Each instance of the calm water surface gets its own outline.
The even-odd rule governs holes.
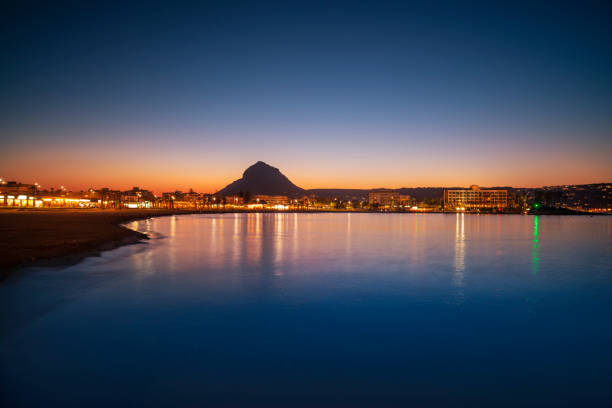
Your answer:
[[[308,406],[534,406],[612,406],[612,217],[562,217],[390,214],[227,214],[166,217],[131,223],[129,227],[151,234],[149,243],[120,248],[67,268],[32,269],[0,287],[0,406]]]

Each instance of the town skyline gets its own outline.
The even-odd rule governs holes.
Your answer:
[[[80,181],[68,175],[60,178],[47,175],[42,173],[34,176],[16,171],[7,171],[0,174],[0,179],[4,181],[12,181],[28,184],[38,183],[43,189],[64,187],[68,190],[79,191],[91,188],[109,188],[121,190],[128,190],[135,186],[144,187],[158,194],[167,191],[187,191],[191,189],[209,194],[214,194],[237,179],[242,173],[225,169],[221,174],[231,174],[216,182],[201,181],[207,177],[190,174],[184,177],[178,176],[172,180],[166,177],[162,178],[162,182],[146,177],[138,179],[139,172],[134,172],[135,176],[130,176],[130,171],[122,172],[122,181],[110,176],[106,181],[99,174],[91,177],[92,182]],[[345,189],[364,190],[414,188],[438,188],[467,187],[474,185],[493,187],[533,188],[552,186],[602,184],[610,183],[612,176],[606,177],[596,177],[592,180],[583,180],[577,183],[575,178],[560,182],[534,183],[524,184],[497,182],[488,177],[474,177],[463,181],[450,173],[445,182],[443,177],[439,183],[399,182],[399,184],[391,184],[395,177],[386,178],[374,170],[374,178],[381,181],[367,184],[353,184],[343,185],[328,183],[315,184],[309,180],[308,174],[294,174],[273,162],[272,166],[279,168],[297,185],[306,190],[329,189]],[[210,170],[202,170],[201,174],[207,174]],[[81,173],[78,177],[85,177]],[[256,163],[252,160],[250,164]],[[454,182],[448,180],[459,180]]]
[[[164,192],[178,191],[187,192],[191,190],[210,195],[216,195],[223,187],[216,188],[209,190],[196,188],[195,185],[180,183],[171,184],[166,188],[155,189],[145,183],[135,181],[132,183],[125,183],[117,185],[106,183],[86,185],[86,184],[74,187],[67,183],[63,184],[57,183],[48,183],[42,184],[37,181],[27,180],[20,177],[14,178],[2,178],[2,181],[21,184],[36,184],[40,186],[41,191],[50,190],[81,191],[85,191],[89,189],[100,189],[107,188],[111,190],[124,191],[137,187],[152,191],[156,195],[160,195]],[[346,186],[324,187],[305,187],[304,191],[325,190],[361,190],[365,191],[382,190],[389,190],[412,189],[421,188],[425,189],[430,188],[448,189],[453,188],[463,188],[467,189],[471,186],[477,186],[487,188],[499,188],[532,189],[562,186],[580,186],[606,184],[612,184],[612,182],[602,180],[598,181],[581,183],[564,183],[533,185],[488,184],[469,183],[465,184],[429,185],[384,185],[373,187]]]

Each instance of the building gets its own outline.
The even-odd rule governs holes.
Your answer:
[[[12,181],[4,181],[0,180],[0,206],[13,207],[29,207],[40,206],[41,202],[38,198],[38,184],[28,184]]]
[[[478,185],[473,185],[468,189],[461,189],[445,190],[444,197],[445,207],[451,209],[463,209],[506,208],[508,205],[508,194],[507,190],[482,190]]]
[[[256,203],[264,202],[265,204],[272,205],[288,205],[289,203],[289,199],[287,196],[277,195],[256,195],[251,201],[255,202]]]
[[[237,206],[243,206],[244,204],[244,197],[241,197],[237,195],[233,195],[231,196],[227,196],[225,197],[225,201],[226,205]]]
[[[371,205],[376,204],[380,206],[387,207],[393,207],[401,205],[410,205],[410,195],[403,195],[395,191],[391,190],[379,190],[381,191],[369,192],[369,204]]]
[[[139,187],[133,187],[132,190],[129,190],[122,193],[121,197],[122,205],[128,208],[152,208],[156,200],[154,195],[151,191],[147,190],[140,189]]]

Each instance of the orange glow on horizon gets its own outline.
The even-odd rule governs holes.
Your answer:
[[[343,149],[318,150],[317,146],[306,142],[276,147],[263,144],[251,144],[238,148],[228,143],[203,144],[198,145],[164,142],[158,139],[146,140],[141,137],[106,140],[101,136],[92,141],[30,143],[26,148],[8,144],[5,156],[0,164],[0,178],[28,183],[39,182],[43,189],[63,185],[74,191],[106,187],[118,190],[127,190],[135,186],[158,193],[178,190],[187,191],[191,188],[200,193],[214,193],[242,176],[244,170],[259,160],[277,168],[295,184],[305,189],[330,188],[360,189],[414,187],[466,187],[473,184],[485,186],[537,187],[551,185],[602,183],[612,181],[612,169],[605,144],[579,147],[539,145],[526,145],[516,142],[508,142],[506,146],[482,145],[476,150],[468,143],[454,142],[443,150],[424,145],[399,146],[380,144],[368,146],[348,145]]]
[[[177,165],[173,168],[142,164],[137,166],[97,165],[86,166],[81,162],[77,161],[63,165],[55,164],[40,169],[29,163],[2,169],[0,175],[5,180],[32,183],[36,181],[45,189],[52,187],[58,189],[62,185],[74,191],[106,187],[118,190],[128,190],[135,186],[151,190],[156,194],[176,190],[187,191],[191,188],[198,192],[213,193],[240,178],[247,165],[242,168],[233,165],[228,167],[210,166]],[[535,175],[530,168],[513,172],[482,172],[472,169],[467,169],[461,172],[454,172],[450,169],[441,168],[437,171],[426,169],[420,172],[409,168],[393,170],[385,169],[362,170],[350,168],[334,169],[332,165],[328,168],[318,165],[313,169],[304,171],[304,167],[295,168],[276,165],[294,184],[305,189],[316,189],[335,188],[358,189],[414,187],[466,187],[473,184],[484,186],[539,187],[545,185],[584,184],[610,182],[612,175],[602,172],[603,177],[594,176],[590,171],[574,172],[568,175],[560,174],[556,171],[542,171]]]

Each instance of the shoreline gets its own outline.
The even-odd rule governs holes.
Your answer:
[[[131,221],[163,216],[199,213],[192,211],[170,210],[87,210],[55,209],[51,210],[30,209],[26,210],[0,210],[0,281],[4,281],[26,267],[37,266],[58,266],[71,265],[91,256],[97,256],[102,252],[114,249],[122,246],[140,243],[148,239],[147,235],[130,229],[122,225]]]
[[[98,256],[103,252],[127,245],[142,243],[150,238],[147,235],[130,229],[122,225],[128,222],[156,217],[176,215],[238,213],[353,213],[392,214],[392,212],[350,211],[325,211],[297,210],[291,211],[207,210],[171,210],[149,209],[144,210],[84,209],[9,209],[0,211],[0,281],[4,280],[26,267],[37,266],[62,266],[75,264],[90,256]],[[497,215],[521,215],[519,214],[493,214]],[[436,214],[450,214],[436,211]]]
[[[131,221],[176,215],[237,213],[276,213],[280,211],[218,210],[119,209],[74,209],[66,208],[50,209],[40,208],[26,209],[0,209],[0,282],[14,276],[27,267],[49,267],[73,265],[88,257],[97,256],[102,252],[123,246],[141,243],[149,239],[147,235],[130,229],[123,225]],[[309,213],[319,213],[323,211],[298,210],[290,212]]]

